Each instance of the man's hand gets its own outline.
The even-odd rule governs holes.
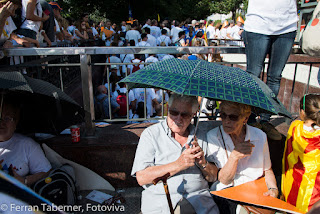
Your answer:
[[[197,139],[194,139],[196,140],[191,143],[194,146],[192,147],[195,151],[195,153],[194,153],[196,157],[195,161],[200,165],[202,166],[206,164],[206,159],[205,161],[204,153],[202,149],[197,142]]]
[[[177,162],[176,160],[177,165],[181,167],[181,170],[184,170],[195,165],[195,161],[196,157],[194,154],[195,150],[194,148],[190,148],[190,146],[188,145],[186,145],[186,149],[185,149],[177,160]]]
[[[250,141],[244,141],[246,142],[236,144],[234,149],[231,154],[230,157],[232,157],[238,160],[239,160],[246,157],[251,155],[253,147],[255,147],[254,144],[250,143]]]
[[[201,148],[198,144],[196,140],[191,143],[194,146],[190,147],[188,144],[184,147],[186,148],[176,162],[182,169],[180,170],[184,170],[195,165],[196,162],[200,164],[200,165],[204,165],[206,161],[204,157],[204,153]]]

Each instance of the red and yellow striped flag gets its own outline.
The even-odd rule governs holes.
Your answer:
[[[303,121],[297,120],[291,123],[288,133],[284,152],[282,172],[282,192],[287,202],[295,206],[303,212],[307,212],[316,201],[320,200],[320,130],[313,132],[309,132],[303,129]]]

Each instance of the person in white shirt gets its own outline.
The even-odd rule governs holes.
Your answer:
[[[229,25],[226,32],[226,39],[232,40],[233,39],[231,35],[232,33],[232,29],[234,25],[234,21],[232,20],[230,20],[229,23]]]
[[[132,25],[132,29],[128,31],[127,31],[125,39],[126,39],[127,43],[131,41],[129,40],[133,40],[135,41],[135,45],[137,45],[141,39],[141,35],[140,34],[138,30],[137,32],[137,27],[136,23],[133,23]]]
[[[120,54],[120,59],[122,63],[130,63],[134,58],[134,54]],[[122,73],[124,76],[125,77],[129,72],[128,73],[128,69],[127,65],[123,65],[122,68]],[[127,45],[130,46],[130,44]]]
[[[212,20],[209,20],[207,30],[206,28],[207,38],[208,40],[212,40],[215,39],[215,29],[214,25],[213,27],[214,23]]]
[[[135,72],[134,69],[135,68],[137,68],[138,65],[138,69],[135,69],[136,70],[138,70],[144,68],[144,64],[131,64],[127,66],[128,68],[129,73],[130,75],[133,71]],[[134,58],[135,57],[132,61],[131,59],[131,63],[142,63],[145,61],[140,60],[140,56],[138,54],[134,54]]]
[[[241,36],[243,32],[243,26],[242,28],[243,23],[241,21],[237,21],[237,24],[236,25],[232,27],[231,32],[231,36],[233,40],[240,40],[242,37]],[[239,46],[244,47],[244,45],[242,41],[234,41],[234,42],[230,44],[235,45]]]
[[[20,27],[17,31],[17,34],[25,36],[35,40],[40,28],[42,22],[46,21],[50,17],[48,15],[44,14],[43,13],[39,0],[22,0],[22,19],[23,21]]]
[[[121,62],[120,58],[115,55],[117,54],[114,54],[109,57],[107,57],[106,62],[107,63],[121,63]],[[121,67],[120,69],[120,65],[111,65],[111,66],[109,65],[111,68],[115,66],[116,70],[117,76],[121,78],[121,77],[125,75],[126,74],[123,74],[120,72],[124,70]],[[106,72],[108,65],[106,65],[104,71],[105,75],[106,73]],[[114,43],[112,43],[112,45],[117,45]]]
[[[178,26],[180,25],[179,21],[175,21],[175,28],[174,26],[171,30],[171,42],[174,43],[179,39],[179,36],[178,35],[180,31],[183,31],[183,29]]]
[[[220,43],[221,44],[225,44],[226,42],[225,40],[227,36],[227,29],[229,26],[229,25],[228,21],[225,21],[222,26],[220,32],[220,36],[222,40]]]
[[[147,41],[150,45],[152,47],[158,46],[157,45],[156,43],[157,39],[155,37],[150,34],[150,29],[149,27],[145,27],[147,28],[143,28],[145,29],[145,33],[146,33],[148,38]]]
[[[142,28],[143,30],[145,27],[149,27],[150,29],[151,25],[151,20],[149,19],[148,18]]]
[[[142,47],[150,47],[150,44],[146,41],[148,41],[148,38],[146,33],[142,33],[144,34],[141,34],[141,41],[135,46]],[[150,55],[147,54],[145,54],[145,58],[146,58]]]
[[[156,42],[158,46],[169,46],[171,43],[170,37],[167,36],[167,31],[166,29],[162,29],[161,31],[162,35],[161,36],[157,38]]]
[[[150,118],[153,114],[153,106],[157,105],[158,103],[156,99],[156,97],[155,92],[153,88],[147,88],[146,91],[146,100],[147,114],[147,118]],[[137,105],[139,102],[143,102],[144,104],[145,89],[143,88],[136,88],[134,91],[136,103]]]
[[[158,38],[161,34],[161,30],[158,26],[158,22],[156,20],[152,20],[151,24],[152,26],[150,28],[150,32],[151,30],[150,34],[156,38]]]
[[[160,61],[163,61],[169,59],[176,58],[174,56],[169,54],[164,54],[166,55],[162,57]]]
[[[21,105],[18,100],[12,98],[6,97],[1,105],[0,135],[0,169],[5,172],[9,174],[15,178],[23,184],[30,186],[39,180],[47,176],[51,168],[51,164],[45,156],[39,144],[30,138],[20,134],[15,133],[16,128],[19,122]]]
[[[157,57],[155,57],[155,54],[149,54],[149,56],[150,57],[146,58],[145,62],[147,63],[151,63],[158,62],[159,61]]]

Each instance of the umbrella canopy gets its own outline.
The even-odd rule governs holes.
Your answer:
[[[1,98],[13,100],[18,103],[21,103],[21,110],[19,123],[17,129],[18,132],[25,133],[30,133],[39,132],[57,134],[71,125],[73,125],[83,121],[84,111],[82,107],[78,105],[75,101],[57,87],[43,80],[35,79],[25,76],[18,72],[0,72],[0,88]]]
[[[291,117],[291,115],[267,85],[258,78],[238,68],[225,66],[201,60],[168,59],[166,60],[154,63],[128,76],[120,81],[126,83],[129,89],[134,88],[144,88],[151,87],[160,88],[172,91],[179,94],[204,97],[219,100],[225,100],[249,105],[256,108],[256,112],[267,112]]]

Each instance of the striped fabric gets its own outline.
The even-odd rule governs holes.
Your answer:
[[[303,129],[303,121],[295,120],[291,125],[288,132],[284,153],[283,161],[282,180],[282,192],[287,202],[295,206],[303,212],[307,212],[316,201],[320,200],[320,130],[313,132],[309,132]]]

